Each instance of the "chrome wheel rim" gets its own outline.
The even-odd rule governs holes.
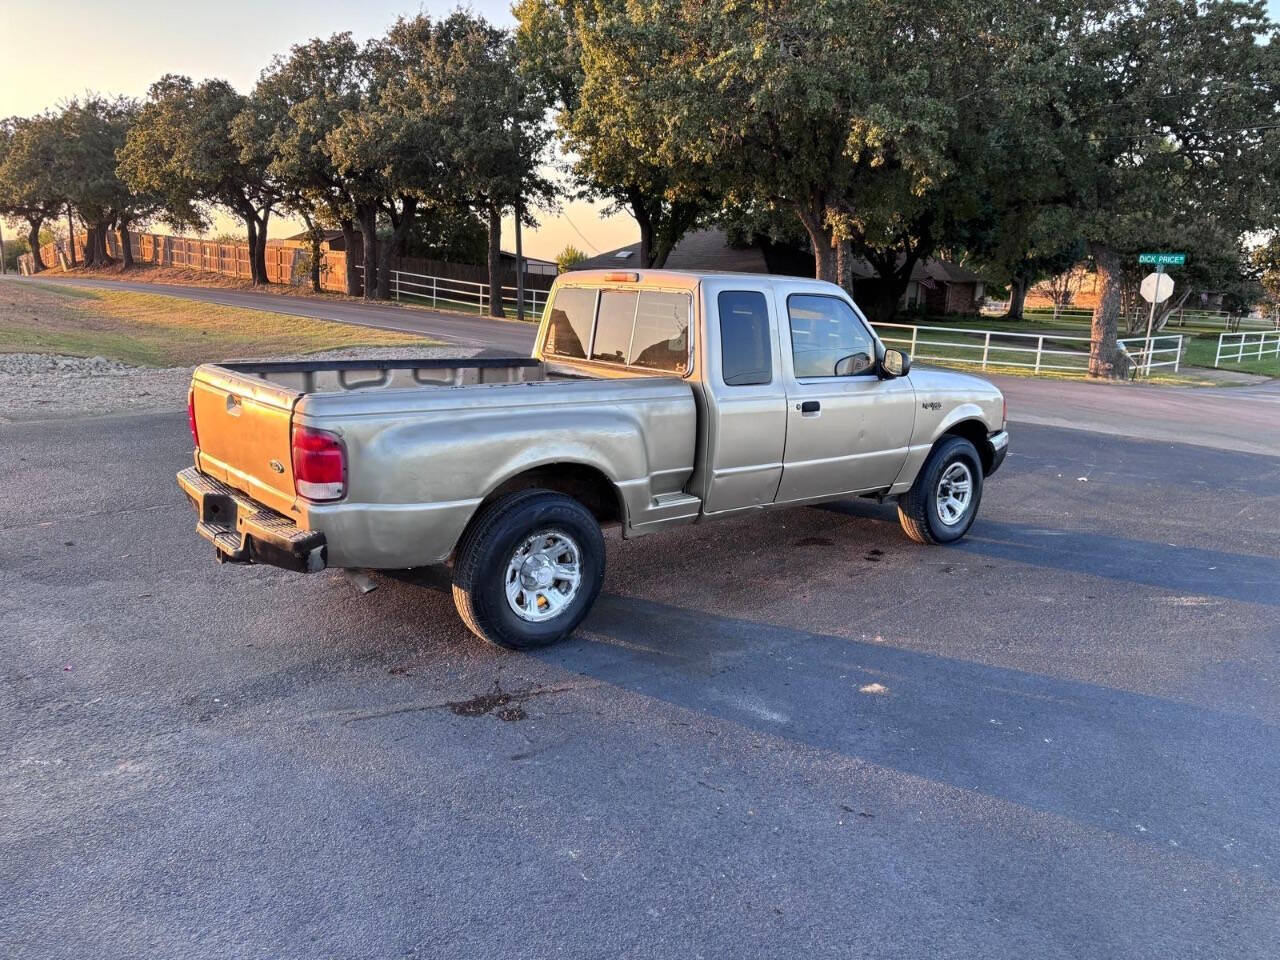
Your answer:
[[[545,530],[529,536],[514,551],[508,563],[505,578],[505,591],[508,603],[514,613],[522,619],[531,622],[542,622],[553,618],[565,610],[577,595],[582,582],[581,552],[577,543],[566,534],[558,530]]]
[[[973,478],[969,467],[964,462],[958,461],[949,465],[944,471],[938,483],[936,494],[936,502],[939,519],[946,527],[954,526],[962,521],[972,500],[973,486]]]

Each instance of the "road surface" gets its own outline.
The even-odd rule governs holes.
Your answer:
[[[1273,960],[1280,934],[1280,458],[1024,423],[964,545],[929,549],[904,539],[890,509],[860,502],[725,521],[610,546],[603,599],[573,640],[531,655],[489,648],[460,627],[442,571],[376,575],[378,590],[362,596],[338,573],[309,576],[216,565],[172,476],[191,460],[183,413],[0,425],[0,664],[0,927],[8,958],[468,957],[685,958],[797,957]]]

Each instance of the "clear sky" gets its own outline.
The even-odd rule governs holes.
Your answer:
[[[453,3],[431,3],[418,6],[374,0],[131,0],[113,2],[74,0],[0,0],[0,116],[32,114],[85,91],[142,96],[151,82],[168,71],[198,78],[222,77],[247,90],[271,57],[297,42],[347,29],[361,40],[381,33],[398,16],[425,11],[439,16],[453,7]],[[551,258],[568,242],[593,253],[638,240],[635,224],[628,216],[603,217],[597,204],[568,203],[560,215],[542,215],[542,226],[527,234],[526,254]],[[509,0],[472,0],[471,8],[497,23],[510,24]],[[1267,0],[1272,17],[1280,19],[1280,0]],[[274,236],[292,227],[282,222],[272,232]],[[512,245],[508,223],[506,246]]]
[[[0,116],[32,114],[87,91],[143,97],[150,83],[169,71],[199,78],[220,77],[247,91],[273,55],[309,38],[348,30],[361,40],[380,34],[399,16],[426,12],[440,16],[458,4],[441,2],[418,5],[371,0],[218,0],[125,0],[113,3],[74,1],[0,0]],[[638,240],[638,229],[627,215],[604,218],[598,205],[576,202],[565,205],[561,214],[540,214],[541,227],[525,233],[525,255],[552,259],[568,242],[592,254]],[[496,23],[511,24],[510,0],[474,0],[468,6]],[[274,236],[297,227],[281,221],[270,231]],[[511,223],[506,224],[504,247],[513,245]],[[218,229],[236,229],[234,221],[219,222]]]

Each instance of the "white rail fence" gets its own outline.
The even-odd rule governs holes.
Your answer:
[[[1215,310],[1181,308],[1174,311],[1164,328],[1195,328],[1211,330],[1280,330],[1280,317],[1246,316]],[[1093,309],[1068,306],[1057,309],[1056,315],[1053,306],[1024,307],[1023,315],[1027,319],[1060,322],[1073,325],[1090,325],[1093,314]],[[982,305],[981,313],[990,316],[1000,316],[1007,312],[1009,302],[991,300]],[[1140,308],[1132,315],[1132,326],[1144,329],[1148,318],[1147,310]],[[1120,317],[1121,326],[1127,325],[1126,318]]]
[[[1262,331],[1258,332],[1223,333],[1219,335],[1214,365],[1219,366],[1223,363],[1239,363],[1271,356],[1280,357],[1280,331]]]
[[[1088,371],[1091,338],[1064,334],[1005,332],[961,328],[890,323],[876,323],[874,328],[887,345],[905,348],[914,359],[977,366],[984,370],[994,367],[1029,369],[1036,373],[1047,371],[1084,374]],[[1178,372],[1184,349],[1183,334],[1120,339],[1117,344],[1128,359],[1132,373],[1150,374],[1155,368],[1169,368]]]
[[[490,299],[489,285],[485,283],[392,270],[390,284],[391,295],[394,300],[427,303],[434,307],[442,305],[472,309],[482,314],[487,312]],[[546,304],[548,291],[526,287],[524,291],[525,316],[538,320]],[[502,291],[504,311],[516,312],[518,290],[513,286],[503,286]],[[363,265],[356,268],[363,279]]]

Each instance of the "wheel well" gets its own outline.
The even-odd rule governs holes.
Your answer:
[[[978,452],[981,461],[984,474],[989,473],[993,459],[994,452],[989,441],[987,428],[980,420],[969,419],[953,424],[942,436],[958,436],[970,441]]]
[[[532,468],[510,478],[489,493],[480,509],[497,498],[516,491],[532,488],[540,488],[562,493],[579,501],[591,512],[600,523],[621,522],[623,513],[619,493],[610,479],[597,468],[578,463],[555,463]]]

